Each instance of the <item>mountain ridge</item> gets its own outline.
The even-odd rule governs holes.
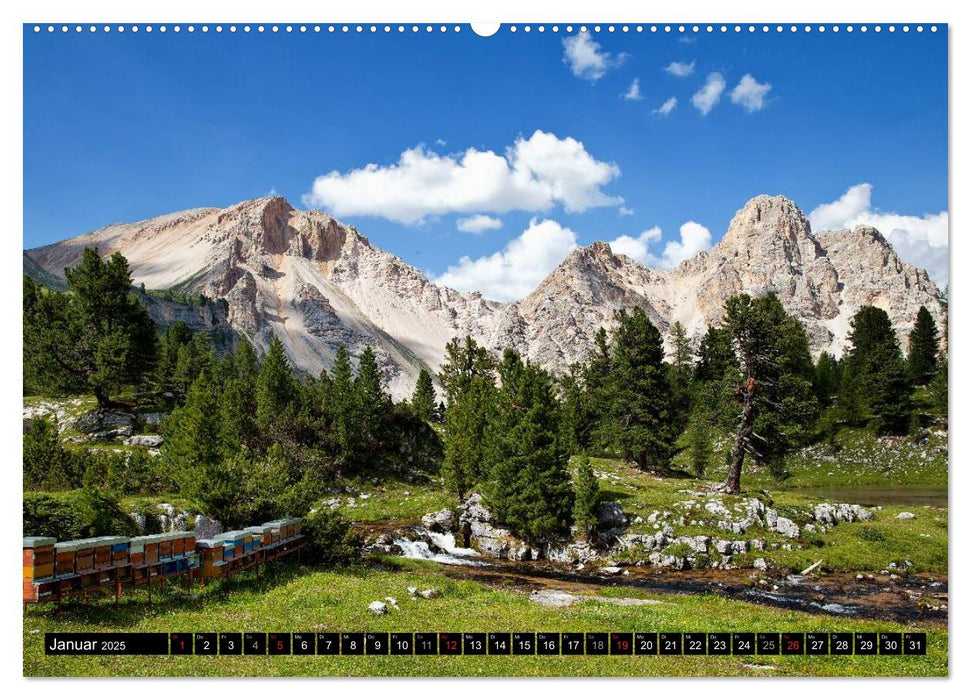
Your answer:
[[[451,337],[469,334],[494,351],[509,346],[556,373],[585,358],[599,326],[612,326],[614,310],[639,304],[664,333],[678,320],[697,338],[706,325],[719,321],[723,299],[736,293],[776,292],[788,310],[805,322],[813,350],[841,353],[853,312],[865,303],[885,307],[903,342],[920,305],[927,305],[940,325],[943,319],[940,293],[924,271],[902,262],[881,233],[865,225],[849,231],[815,233],[797,204],[784,196],[758,195],[737,211],[720,242],[669,270],[653,269],[614,251],[603,240],[574,250],[530,294],[512,303],[493,302],[477,292],[461,292],[432,282],[420,270],[374,245],[355,228],[317,210],[297,210],[281,196],[247,200],[225,208],[196,208],[126,224],[114,224],[64,241],[24,251],[25,274],[63,280],[63,267],[75,264],[85,246],[97,246],[102,256],[121,251],[129,261],[134,281],[155,289],[175,289],[227,300],[227,324],[263,351],[273,336],[279,337],[295,366],[314,374],[330,367],[339,344],[357,356],[365,345],[373,345],[393,396],[408,397],[422,365],[436,371]]]

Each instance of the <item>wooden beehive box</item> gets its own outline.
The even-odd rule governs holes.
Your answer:
[[[160,535],[149,535],[145,537],[143,559],[144,563],[149,564],[159,563],[159,551]]]
[[[132,565],[140,565],[144,563],[144,552],[147,536],[131,538],[129,546],[129,560]]]
[[[56,578],[65,578],[72,577],[76,574],[75,561],[75,557],[77,546],[75,542],[69,541],[54,544],[54,574]]]
[[[48,537],[25,537],[23,541],[23,577],[25,581],[43,580],[52,578],[54,574],[54,551],[55,539]]]

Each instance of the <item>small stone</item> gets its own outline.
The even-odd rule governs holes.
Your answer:
[[[408,594],[412,596],[413,597],[417,595],[418,593],[418,588],[413,586],[408,586],[407,589]]]
[[[903,511],[896,516],[898,520],[899,519],[903,520],[908,519],[912,519],[916,518],[915,514],[907,511]]]
[[[427,599],[433,599],[441,597],[441,592],[437,589],[431,588],[422,590],[419,594],[422,598]]]
[[[380,615],[385,615],[388,611],[387,605],[381,601],[374,601],[369,604],[368,608],[373,614]]]

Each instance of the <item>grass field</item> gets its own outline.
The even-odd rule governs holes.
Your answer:
[[[43,632],[99,631],[152,632],[436,631],[445,632],[536,631],[778,631],[782,632],[905,631],[897,624],[836,619],[742,603],[711,595],[651,596],[656,605],[621,606],[601,601],[585,601],[566,608],[547,608],[531,602],[527,595],[448,578],[429,565],[393,570],[357,568],[335,571],[306,571],[290,565],[260,583],[250,576],[234,580],[231,590],[217,586],[198,600],[173,592],[149,605],[141,592],[128,596],[118,607],[107,601],[68,605],[58,618],[49,605],[29,609],[24,621],[24,674],[30,676],[689,676],[936,676],[947,675],[947,635],[942,627],[916,629],[928,633],[927,656],[897,657],[864,656],[832,657],[757,656],[751,657],[667,656],[647,657],[330,657],[120,657],[44,656]],[[368,602],[396,597],[399,609],[378,617],[367,610]],[[406,587],[437,588],[442,597],[411,599]],[[633,588],[609,588],[609,596],[644,597],[644,592]]]

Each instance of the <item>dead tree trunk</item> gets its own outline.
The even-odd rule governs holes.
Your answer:
[[[723,489],[730,494],[738,494],[740,490],[740,481],[742,468],[745,456],[754,427],[754,396],[757,383],[753,377],[749,377],[744,388],[743,408],[740,418],[740,422],[732,452],[728,473]]]

